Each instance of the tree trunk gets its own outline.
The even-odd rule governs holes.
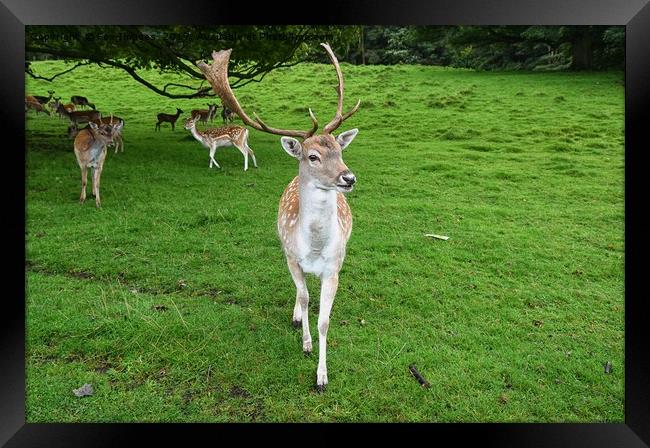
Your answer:
[[[572,53],[573,59],[572,68],[576,70],[588,70],[592,68],[593,57],[592,38],[589,27],[585,27],[572,41]]]
[[[365,44],[364,40],[365,28],[364,26],[361,26],[360,39],[360,48],[361,60],[361,64],[364,65],[366,64],[365,51]]]

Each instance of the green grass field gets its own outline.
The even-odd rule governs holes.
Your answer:
[[[355,223],[331,319],[328,354],[329,387],[325,395],[314,392],[317,352],[309,359],[302,354],[300,332],[290,325],[295,292],[274,228],[278,202],[285,185],[297,174],[297,163],[282,150],[278,137],[250,130],[250,145],[256,152],[259,168],[243,172],[243,156],[234,148],[218,149],[216,157],[222,168],[209,170],[207,153],[180,125],[154,133],[155,113],[191,109],[205,106],[206,100],[171,100],[158,96],[119,71],[88,66],[57,78],[54,84],[27,78],[27,93],[41,95],[52,88],[67,101],[72,94],[86,95],[103,112],[125,117],[125,153],[108,153],[102,180],[102,209],[96,210],[91,194],[84,205],[79,205],[80,175],[64,120],[27,113],[27,285],[27,422],[421,421],[426,422],[622,422],[624,418],[624,93],[622,73],[488,73],[420,66],[343,66],[346,83],[346,109],[362,98],[361,110],[338,130],[361,129],[343,158],[359,180],[349,199]],[[271,73],[261,82],[235,91],[244,108],[277,128],[309,128],[308,107],[326,124],[335,110],[335,75],[332,66],[305,64]],[[310,278],[310,324],[317,345],[318,280]],[[37,73],[53,74],[65,64],[56,61],[34,63]],[[94,396],[77,399],[71,391],[88,382],[94,386]],[[432,385],[423,389],[408,371],[412,362]],[[172,75],[147,73],[159,85],[179,79]],[[450,236],[448,241],[425,238],[425,232]],[[608,360],[614,366],[608,375],[602,367]]]

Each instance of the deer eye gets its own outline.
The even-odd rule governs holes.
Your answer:
[[[321,160],[317,157],[318,156],[311,154],[313,155],[309,155],[309,160],[313,162]]]

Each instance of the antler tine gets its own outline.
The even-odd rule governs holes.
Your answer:
[[[275,134],[282,135],[289,135],[282,132],[288,132],[288,131],[272,128],[262,121],[262,119],[254,112],[253,112],[256,122],[261,126],[263,131]],[[299,135],[304,139],[305,139],[311,136],[315,133],[318,128],[318,122],[310,107],[309,109],[309,113],[312,120],[312,128],[308,131],[305,132],[301,131],[290,131],[293,132],[299,132],[303,135]]]
[[[326,43],[320,43],[325,49],[331,61],[335,68],[338,80],[338,87],[334,87],[337,91],[338,97],[337,111],[333,119],[322,129],[325,134],[330,134],[340,126],[343,121],[344,121],[357,111],[360,105],[360,98],[354,108],[345,114],[342,113],[343,108],[344,82],[342,72],[338,61],[330,46]]]
[[[212,52],[213,63],[210,65],[200,62],[197,65],[211,85],[216,94],[221,98],[223,105],[227,107],[241,117],[246,124],[260,131],[279,135],[295,137],[305,139],[313,135],[317,128],[317,122],[310,109],[310,114],[313,124],[312,129],[308,131],[288,130],[273,128],[267,125],[254,113],[256,120],[251,119],[245,112],[234,95],[228,81],[228,68],[229,60],[232,49]]]

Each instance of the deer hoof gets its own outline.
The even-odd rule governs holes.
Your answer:
[[[318,385],[317,383],[316,387],[316,391],[320,394],[324,393],[326,390],[326,384]]]
[[[301,321],[295,320],[292,321],[292,326],[295,328],[301,328],[302,326],[302,325]]]
[[[307,351],[308,350],[303,350],[303,353],[305,357],[311,357],[312,352],[311,350]]]

